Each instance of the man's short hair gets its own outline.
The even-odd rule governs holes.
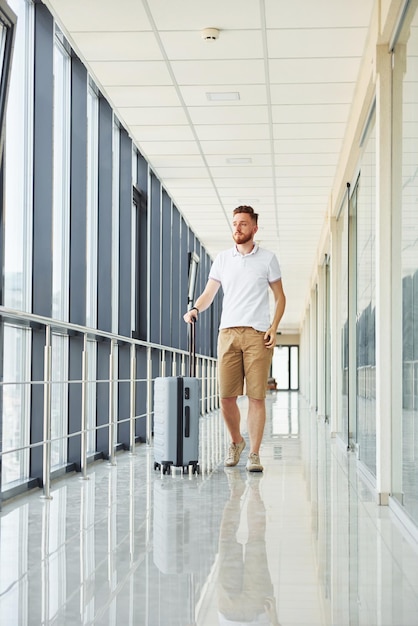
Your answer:
[[[245,213],[250,215],[255,223],[257,224],[258,220],[258,215],[251,206],[246,205],[242,205],[234,209],[233,214],[234,215],[238,214],[239,213]]]

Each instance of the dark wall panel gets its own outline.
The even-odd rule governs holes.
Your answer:
[[[154,343],[160,343],[161,339],[161,261],[160,257],[161,253],[161,237],[160,233],[161,219],[160,194],[161,186],[159,180],[152,174],[151,181],[151,191],[150,236],[150,294],[149,311],[150,335],[149,340]]]
[[[52,311],[52,200],[53,178],[53,62],[54,28],[53,18],[44,5],[35,4],[34,87],[34,114],[33,211],[33,312],[40,315],[50,316]]]
[[[180,260],[180,271],[179,275],[180,279],[179,283],[180,305],[181,310],[185,312],[187,309],[188,275],[188,268],[189,260],[188,256],[189,250],[189,229],[182,217],[181,221],[180,244],[179,248]],[[187,325],[183,323],[180,327],[180,348],[184,350],[188,350],[188,340]]]
[[[32,308],[34,313],[49,317],[52,312],[52,205],[53,171],[53,64],[54,29],[53,18],[44,5],[35,4],[34,40],[35,45],[34,62],[34,143],[33,178],[34,182],[33,193],[33,261]],[[31,407],[30,440],[32,444],[43,440],[43,386],[34,384],[31,396]],[[32,381],[43,380],[45,335],[44,330],[34,330],[32,336]],[[30,467],[30,475],[40,480],[42,476],[43,456],[42,447],[36,447],[31,450]]]
[[[112,248],[112,144],[113,122],[112,110],[104,98],[99,98],[99,178],[98,201],[98,326],[100,330],[111,331],[111,280],[112,260],[111,256]]]
[[[172,268],[172,207],[171,200],[167,193],[163,190],[162,199],[162,212],[161,233],[162,243],[161,247],[162,259],[161,286],[161,338],[162,344],[167,346],[171,345],[172,337],[172,325],[178,321],[173,317],[172,302],[172,291],[174,279]]]
[[[184,325],[184,322],[182,316],[184,312],[180,304],[180,256],[178,252],[180,248],[180,215],[176,207],[173,207],[173,215],[171,239],[171,243],[173,251],[172,258],[172,266],[171,268],[172,274],[172,345],[177,348],[180,348],[180,327]]]
[[[132,235],[131,231],[132,221],[132,141],[124,129],[121,129],[120,136],[120,185],[119,200],[120,204],[119,211],[119,334],[126,336],[131,336],[131,261]]]

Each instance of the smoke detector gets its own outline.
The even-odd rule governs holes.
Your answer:
[[[213,40],[217,40],[219,36],[219,31],[217,28],[209,27],[211,28],[206,28],[201,31],[201,35],[203,39],[209,41]]]

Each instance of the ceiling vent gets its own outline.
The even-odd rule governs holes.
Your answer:
[[[219,36],[219,30],[216,28],[206,28],[201,31],[201,35],[204,40],[208,41],[217,40]]]

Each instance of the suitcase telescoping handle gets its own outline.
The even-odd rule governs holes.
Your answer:
[[[196,320],[193,320],[189,325],[190,329],[189,334],[189,377],[196,377],[196,364],[195,347],[196,339],[195,341],[196,329]]]

